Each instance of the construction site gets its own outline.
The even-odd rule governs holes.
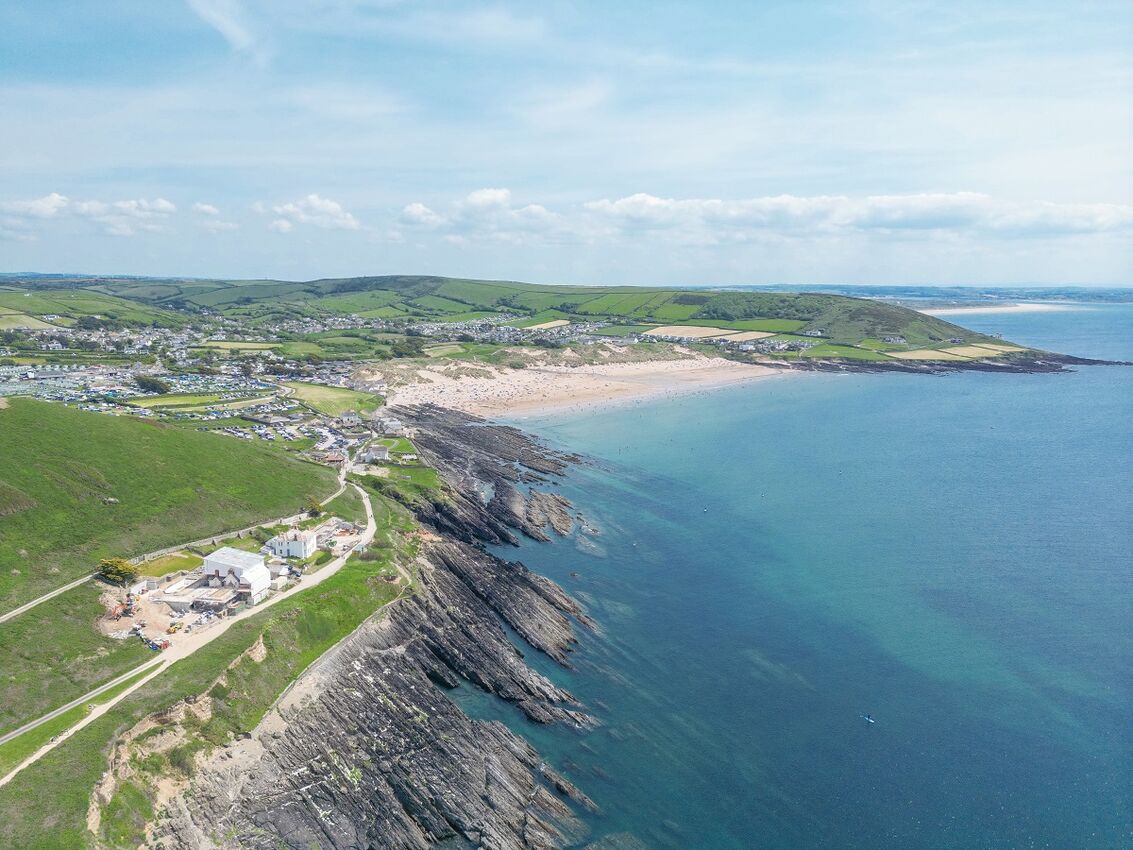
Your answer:
[[[167,649],[181,635],[197,633],[238,612],[262,602],[271,595],[302,581],[304,576],[317,571],[322,564],[357,547],[362,539],[362,530],[353,524],[334,516],[311,529],[293,528],[276,535],[255,552],[231,546],[223,546],[205,555],[199,567],[158,577],[141,577],[127,588],[107,588],[101,597],[107,613],[99,621],[100,632],[117,639],[139,638],[155,651]],[[291,553],[295,557],[278,557],[275,553]]]

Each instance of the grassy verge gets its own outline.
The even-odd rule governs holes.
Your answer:
[[[43,715],[124,673],[151,657],[152,653],[138,639],[116,640],[96,632],[95,621],[105,611],[99,601],[102,585],[92,582],[63,593],[0,625],[0,732],[5,732]],[[129,628],[130,620],[122,620],[122,628]]]
[[[109,743],[140,720],[188,697],[207,693],[212,701],[212,718],[190,730],[194,737],[184,745],[158,758],[146,759],[134,781],[123,785],[103,810],[103,839],[113,846],[137,846],[145,820],[152,815],[152,780],[159,774],[191,770],[193,752],[229,741],[234,734],[252,730],[281,693],[306,667],[399,593],[399,587],[381,579],[395,570],[395,559],[409,560],[415,552],[415,543],[395,533],[413,528],[413,520],[403,508],[379,497],[373,501],[380,530],[366,559],[354,557],[328,581],[239,623],[193,655],[177,663],[21,773],[12,783],[0,789],[0,850],[78,850],[87,846],[86,818],[91,791],[105,769]],[[262,636],[267,655],[258,663],[246,652]],[[225,684],[213,686],[224,672]],[[50,787],[50,795],[36,792]]]
[[[93,698],[90,703],[78,706],[0,746],[0,777],[7,775],[7,773],[53,738],[71,728],[89,714],[92,706],[98,706],[106,703],[152,671],[147,669]]]
[[[357,524],[365,524],[366,520],[365,506],[361,497],[353,487],[347,487],[339,496],[323,505],[325,510],[341,518]]]

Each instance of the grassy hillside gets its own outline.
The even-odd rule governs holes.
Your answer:
[[[55,404],[14,397],[0,413],[0,610],[6,610],[92,570],[102,556],[131,556],[299,510],[306,495],[324,496],[336,488],[333,471],[295,460],[274,447],[128,418],[86,413]]]
[[[153,325],[175,327],[183,324],[183,317],[176,313],[113,295],[86,289],[71,289],[49,290],[38,288],[31,290],[0,287],[0,328],[7,327],[49,328],[53,326],[69,326],[82,317],[99,317],[129,326]]]
[[[366,318],[460,321],[509,314],[521,317],[514,323],[524,327],[554,320],[609,321],[631,325],[706,325],[744,330],[821,335],[827,344],[858,346],[864,340],[904,336],[906,349],[936,348],[955,338],[965,343],[986,342],[988,338],[953,324],[892,303],[841,295],[755,291],[692,290],[619,286],[589,287],[422,276],[381,276],[299,282],[275,281],[73,280],[68,283],[83,292],[109,293],[156,307],[218,311],[250,321],[270,324],[284,317],[326,314],[353,314]],[[835,357],[843,349],[832,348],[826,352]],[[304,352],[283,350],[293,357]],[[355,340],[355,348],[367,342]]]
[[[759,331],[820,336],[827,347],[806,356],[888,359],[879,346],[887,338],[905,338],[896,348],[906,350],[936,349],[946,346],[992,341],[988,337],[893,303],[849,296],[775,291],[552,286],[514,281],[426,277],[422,275],[389,275],[371,278],[344,278],[307,281],[233,280],[196,281],[119,279],[11,280],[9,286],[31,286],[39,296],[45,287],[69,287],[76,291],[137,300],[153,308],[206,309],[265,326],[275,326],[286,317],[351,314],[363,317],[458,322],[507,314],[520,316],[510,323],[527,327],[557,320],[614,322],[640,330],[651,325],[705,325],[738,331]],[[388,340],[341,337],[289,342],[278,347],[283,356],[296,357],[311,354],[333,358],[363,359],[387,354]]]

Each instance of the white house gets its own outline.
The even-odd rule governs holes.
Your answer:
[[[314,530],[305,530],[294,529],[271,538],[267,543],[267,547],[276,558],[294,558],[305,559],[313,555],[317,547],[317,536]]]
[[[374,443],[366,447],[361,454],[361,460],[365,463],[384,462],[390,460],[390,454],[389,450],[386,446]]]
[[[205,557],[203,571],[210,585],[218,587],[222,586],[235,587],[247,595],[250,603],[254,605],[266,597],[270,589],[271,576],[261,555],[229,547],[223,547]]]

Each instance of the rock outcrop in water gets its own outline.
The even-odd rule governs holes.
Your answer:
[[[531,721],[587,728],[595,723],[569,694],[529,667],[504,632],[506,623],[532,647],[565,665],[576,639],[574,629],[593,625],[580,606],[554,583],[484,551],[477,542],[515,541],[515,532],[546,540],[546,528],[570,529],[569,503],[548,493],[529,498],[524,487],[558,476],[573,458],[541,448],[519,431],[433,408],[411,408],[397,412],[416,427],[415,443],[455,491],[450,504],[419,509],[420,519],[440,536],[427,543],[419,560],[417,592],[388,606],[310,668],[249,737],[214,752],[198,769],[189,789],[169,804],[154,829],[151,845],[169,850],[214,850],[300,848],[493,848],[497,850],[549,850],[580,843],[587,834],[577,812],[594,804],[578,789],[543,763],[533,748],[499,722],[469,719],[443,691],[471,685],[510,702]]]

